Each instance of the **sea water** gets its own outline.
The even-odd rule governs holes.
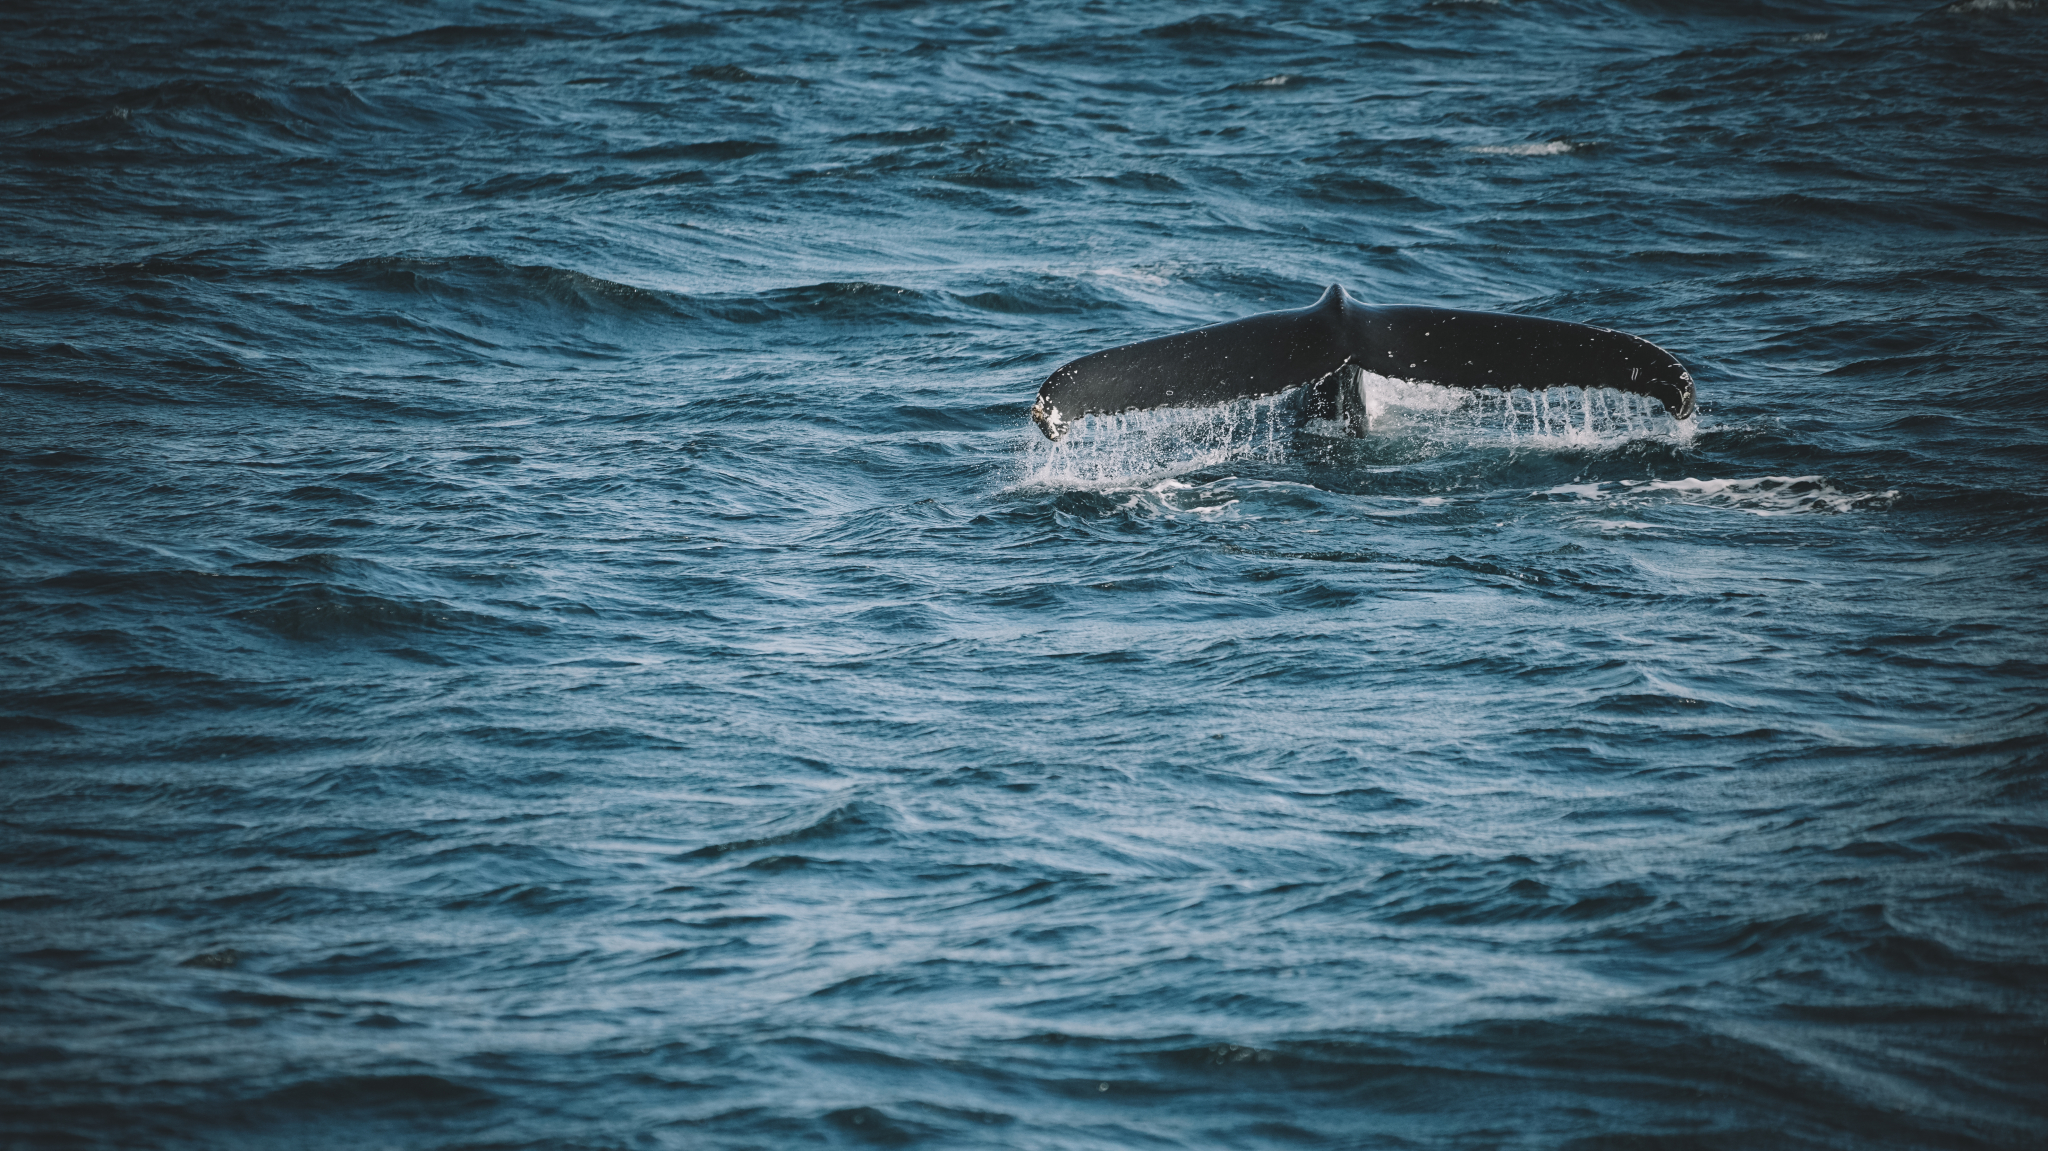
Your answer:
[[[2048,15],[2029,2],[1684,5],[1615,0],[1354,3],[332,4],[17,4],[0,15],[0,397],[0,1131],[21,1148],[2023,1148],[2048,1135],[2048,213]],[[1053,445],[1026,418],[1043,378],[1084,352],[1313,300],[1333,282],[1367,302],[1506,310],[1636,332],[1677,354],[1699,381],[1700,415],[1682,425],[1645,400],[1535,382],[1501,395],[1369,379],[1367,435],[1305,425],[1282,400],[1088,419]]]

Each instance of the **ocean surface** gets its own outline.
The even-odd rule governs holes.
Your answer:
[[[1645,0],[825,3],[746,9],[679,3],[31,3],[0,12],[0,1145],[9,1148],[1238,1148],[2039,1148],[2048,1124],[2048,9],[2020,1],[1698,4]],[[1319,436],[1285,401],[1092,420],[1055,446],[1026,419],[1038,383],[1083,352],[1316,299],[1333,282],[1366,301],[1515,311],[1637,332],[1680,356],[1699,382],[1697,419],[1562,387],[1487,397],[1385,381],[1369,436]]]

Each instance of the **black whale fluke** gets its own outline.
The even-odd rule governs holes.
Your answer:
[[[1672,355],[1641,337],[1582,324],[1515,315],[1417,306],[1362,305],[1334,284],[1310,307],[1271,312],[1096,352],[1067,363],[1052,374],[1040,388],[1031,418],[1050,439],[1062,439],[1071,421],[1088,414],[1216,404],[1276,395],[1309,384],[1311,409],[1333,415],[1345,409],[1343,384],[1351,367],[1401,379],[1463,389],[1537,389],[1566,385],[1611,389],[1657,399],[1674,418],[1688,418],[1696,410],[1691,375]]]

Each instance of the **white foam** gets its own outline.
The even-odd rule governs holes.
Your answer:
[[[1896,490],[1856,492],[1844,491],[1819,476],[1654,480],[1625,480],[1600,483],[1560,485],[1535,494],[1576,500],[1609,501],[1628,507],[1674,499],[1679,503],[1726,508],[1760,516],[1778,516],[1819,513],[1832,514],[1887,507],[1897,496]],[[1593,521],[1604,528],[1609,524],[1648,527],[1623,521]]]
[[[1539,156],[1567,154],[1584,145],[1561,139],[1546,142],[1467,147],[1463,150],[1471,153],[1525,156]]]

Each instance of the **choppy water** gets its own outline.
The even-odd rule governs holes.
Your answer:
[[[1052,1148],[2035,1147],[2048,1131],[2048,210],[2048,31],[2031,3],[1687,5],[1618,0],[1247,5],[1230,14],[1168,3],[323,5],[11,6],[0,20],[0,307],[4,820],[0,827],[0,1125],[11,1147]],[[1509,309],[1640,332],[1693,366],[1704,411],[1689,428],[1600,396],[1524,392],[1484,403],[1389,383],[1366,439],[1319,438],[1275,406],[1095,422],[1055,449],[1024,418],[1044,375],[1083,351],[1312,299],[1334,281],[1369,301]]]

